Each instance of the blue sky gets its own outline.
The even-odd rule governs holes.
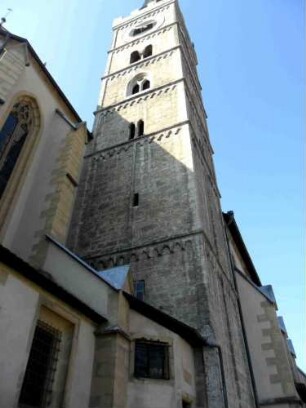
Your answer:
[[[254,1],[236,0],[179,0],[198,55],[200,76],[211,139],[215,152],[215,163],[224,211],[233,210],[252,258],[264,284],[272,284],[278,301],[279,314],[284,316],[288,331],[297,351],[299,365],[306,371],[305,308],[305,286],[303,198],[304,194],[303,163],[305,124],[303,116],[305,109],[304,91],[305,87],[304,0],[258,0]],[[113,18],[128,15],[130,11],[143,5],[141,0],[47,0],[1,0],[0,14],[4,15],[8,7],[13,9],[6,26],[11,32],[28,38],[80,115],[91,127],[99,93],[100,79],[104,72],[107,52],[111,42],[111,26]]]

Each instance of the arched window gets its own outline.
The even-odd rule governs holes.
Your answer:
[[[134,139],[135,135],[136,127],[134,123],[130,123],[129,128],[129,139]]]
[[[29,138],[38,129],[39,125],[38,107],[32,99],[27,97],[22,97],[13,107],[0,131],[0,199],[3,194],[9,181],[27,138]]]
[[[145,90],[149,89],[151,85],[149,79],[148,81],[146,74],[144,73],[140,73],[142,74],[139,74],[130,81],[127,88],[127,95],[133,95]]]
[[[133,87],[132,89],[132,93],[133,95],[139,93],[140,91],[140,86],[137,82]]]
[[[140,53],[138,51],[134,51],[134,53],[133,51],[130,57],[130,62],[131,64],[136,62],[140,60],[141,58]]]
[[[143,58],[147,58],[151,56],[152,56],[153,52],[153,48],[152,45],[148,45],[145,49],[143,53]]]
[[[150,88],[150,81],[148,80],[144,80],[142,83],[142,90],[146,90]]]
[[[143,120],[139,120],[137,126],[137,133],[138,137],[143,136],[144,134],[144,122]]]

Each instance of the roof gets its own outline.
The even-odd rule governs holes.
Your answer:
[[[96,323],[100,324],[107,321],[105,317],[99,314],[90,307],[53,281],[47,273],[36,269],[11,252],[0,244],[0,262],[6,265],[40,287],[80,312],[87,317]]]
[[[0,26],[0,35],[4,35],[9,39],[22,43],[26,44],[32,56],[38,64],[43,72],[46,76],[59,95],[60,96],[79,122],[82,122],[82,120],[70,102],[57,83],[47,69],[45,65],[41,60],[36,52],[27,39],[24,38],[11,33],[7,30]]]
[[[223,213],[223,217],[226,224],[237,247],[250,275],[252,280],[256,285],[261,286],[261,282],[251,258],[242,237],[232,211],[227,213]]]
[[[197,330],[193,328],[163,312],[150,305],[123,291],[124,295],[128,301],[131,309],[132,309],[160,325],[177,334],[194,347],[198,347],[209,346],[207,342],[200,334]]]
[[[122,290],[123,289],[127,279],[130,266],[131,265],[122,265],[124,266],[120,266],[108,269],[102,271],[98,271],[97,274],[100,276],[114,288],[118,290]]]

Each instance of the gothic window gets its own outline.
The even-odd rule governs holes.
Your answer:
[[[134,139],[136,130],[136,127],[134,123],[130,123],[129,128],[129,139],[131,139],[129,140]]]
[[[59,347],[61,342],[61,332],[44,322],[39,320],[35,330],[34,336],[27,365],[23,383],[19,400],[19,407],[44,408],[49,406],[53,383],[56,370],[59,351]]]
[[[138,51],[134,51],[134,53],[133,51],[130,57],[130,62],[131,64],[136,62],[140,60],[141,58],[141,56],[139,52]]]
[[[138,132],[137,133],[138,137],[143,136],[144,134],[144,122],[143,120],[139,120],[137,126],[138,130],[137,128]]]
[[[143,53],[143,58],[147,58],[151,56],[152,56],[153,52],[153,48],[152,45],[148,45],[145,49]]]
[[[37,106],[36,108],[36,113],[33,101],[29,98],[25,97],[14,105],[3,126],[0,132],[0,198],[1,198],[12,174],[17,161],[20,155],[26,140],[33,132],[35,127],[37,127]]]
[[[140,378],[165,379],[169,379],[169,349],[167,344],[156,342],[141,340],[136,340],[135,345],[135,362],[134,373],[135,377]]]
[[[143,280],[136,280],[138,281],[134,281],[134,296],[139,299],[139,300],[144,301],[145,293],[145,281]]]

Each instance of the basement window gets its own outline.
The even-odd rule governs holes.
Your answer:
[[[44,322],[39,320],[36,327],[30,353],[19,400],[19,408],[44,408],[50,405],[52,390],[57,364],[61,340],[61,332],[55,329]]]
[[[135,343],[135,365],[134,374],[136,378],[141,378],[162,379],[166,380],[169,379],[169,348],[167,344],[158,342],[154,342],[142,340],[137,340]]]

